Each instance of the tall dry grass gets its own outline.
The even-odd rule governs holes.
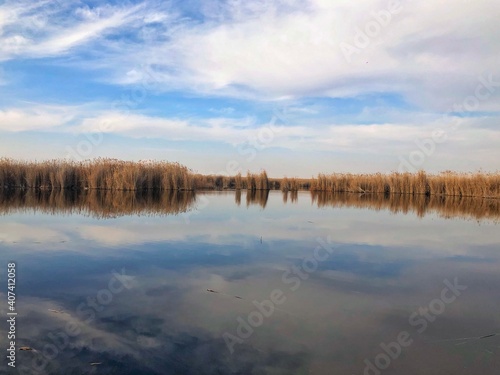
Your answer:
[[[311,182],[313,181],[308,179],[290,178],[285,177],[279,182],[280,188],[283,192],[287,192],[290,191],[295,192],[301,190],[309,190],[311,187]]]
[[[252,174],[248,172],[246,180],[246,189],[249,190],[253,191],[258,190],[269,190],[270,186],[269,179],[266,172],[264,171],[263,171],[259,174]]]
[[[149,161],[133,162],[110,159],[99,159],[81,162],[73,162],[57,160],[41,162],[25,162],[0,158],[0,188],[14,188],[47,190],[62,189],[85,190],[97,189],[106,190],[161,190],[246,189],[250,191],[280,189],[284,192],[303,190],[334,192],[402,194],[434,196],[450,196],[500,198],[500,173],[461,173],[447,172],[431,175],[421,171],[417,173],[365,174],[320,174],[317,178],[307,179],[290,178],[270,179],[265,171],[255,174],[248,172],[246,179],[239,174],[235,176],[209,175],[194,174],[186,167],[176,163]]]
[[[414,174],[409,173],[373,174],[338,174],[326,175],[320,174],[317,179],[311,180],[311,191],[338,192],[402,194],[433,196],[435,195],[446,196],[500,198],[500,173],[464,173],[444,172],[433,176],[421,171]]]
[[[7,159],[0,159],[0,187],[7,188],[36,189],[46,190],[65,189],[83,190],[90,189],[115,190],[128,190],[132,191],[141,190],[194,190],[193,175],[187,168],[177,163],[159,162],[151,161],[131,162],[112,159],[96,159],[91,161],[75,162],[56,160],[41,162],[26,162]]]
[[[196,174],[193,176],[194,184],[195,188],[201,190],[221,190],[230,189],[237,190],[245,188],[246,184],[240,173],[234,177],[219,175],[208,175]]]

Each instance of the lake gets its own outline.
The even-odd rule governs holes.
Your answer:
[[[500,367],[500,249],[498,201],[392,197],[376,198],[353,195],[312,195],[308,192],[230,192],[165,193],[164,194],[104,193],[4,193],[0,198],[0,257],[2,269],[2,316],[7,317],[6,264],[16,262],[16,345],[35,349],[15,352],[18,374],[264,374],[497,374]],[[1,326],[1,341],[7,343],[7,324]]]

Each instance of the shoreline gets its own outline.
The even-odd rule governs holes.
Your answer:
[[[496,199],[500,199],[500,172],[484,173],[486,172],[464,173],[448,171],[436,174],[429,174],[424,171],[414,173],[404,172],[360,174],[344,173],[320,174],[309,179],[292,177],[270,178],[264,169],[258,174],[248,172],[245,177],[240,173],[234,176],[206,175],[196,173],[181,164],[161,161],[130,162],[113,159],[98,159],[81,162],[72,162],[60,160],[37,162],[27,162],[8,159],[0,159],[0,189],[5,190],[13,189],[49,191],[56,190],[84,191],[91,190],[142,191],[167,191],[238,190],[263,191],[267,190],[300,191],[363,194],[447,196]]]

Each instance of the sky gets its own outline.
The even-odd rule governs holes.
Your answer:
[[[363,173],[424,170],[434,173],[447,170],[495,172],[499,170],[500,68],[500,2],[496,0],[387,1],[371,0],[211,0],[155,1],[6,0],[0,3],[0,157],[30,160],[60,159],[83,160],[104,157],[132,160],[164,160],[182,163],[197,172],[227,174],[265,169],[270,176],[309,177],[322,173],[344,172]]]

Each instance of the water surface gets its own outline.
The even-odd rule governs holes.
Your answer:
[[[18,346],[25,345],[37,350],[17,353],[18,373],[44,374],[364,374],[497,374],[500,367],[500,336],[483,337],[500,332],[500,258],[496,203],[444,202],[377,200],[366,197],[313,197],[306,192],[284,196],[281,192],[257,193],[213,192],[174,196],[93,196],[91,200],[48,195],[19,202],[19,198],[3,196],[0,220],[0,258],[3,269],[9,260],[17,263]],[[6,313],[6,302],[2,303],[2,315]],[[7,333],[2,325],[2,343]],[[406,345],[393,344],[399,339]]]

